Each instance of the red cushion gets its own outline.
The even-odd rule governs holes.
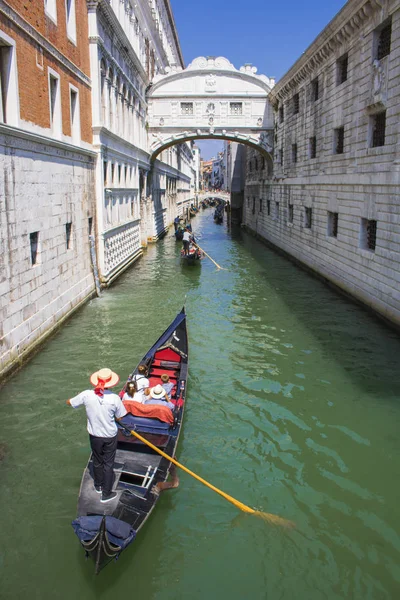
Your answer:
[[[160,376],[163,374],[168,374],[171,380],[176,380],[177,378],[177,373],[174,371],[173,373],[169,372],[162,368],[151,368],[150,373],[151,376]]]
[[[169,348],[156,352],[154,358],[160,360],[168,360],[170,361],[181,362],[181,357],[180,355]]]

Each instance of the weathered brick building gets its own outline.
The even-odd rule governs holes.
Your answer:
[[[400,0],[350,0],[273,89],[269,96],[275,110],[274,168],[272,173],[263,157],[247,148],[245,194],[243,210],[243,225],[338,286],[394,323],[400,326],[400,148],[399,144],[400,98]]]

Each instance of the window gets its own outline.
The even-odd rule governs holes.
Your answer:
[[[304,227],[308,229],[310,229],[312,226],[312,208],[308,207],[305,207],[304,218]]]
[[[39,232],[32,232],[34,233],[30,233],[30,241],[31,261],[31,265],[33,266],[37,264],[38,264],[39,252]]]
[[[370,117],[371,139],[371,147],[379,147],[385,145],[385,140],[386,118],[386,111],[384,111],[375,114]]]
[[[313,137],[309,138],[309,158],[312,159],[316,158],[317,153],[316,152],[316,136],[311,136]]]
[[[337,60],[336,65],[336,84],[339,85],[347,81],[348,75],[348,54],[345,54]]]
[[[270,216],[271,212],[271,204],[270,200],[267,200],[267,215]]]
[[[45,15],[46,14],[56,25],[57,23],[57,11],[56,0],[44,0]]]
[[[105,159],[103,162],[103,182],[105,186],[107,183],[107,162]]]
[[[299,93],[296,93],[293,97],[293,114],[298,114],[299,112],[299,105],[300,107],[299,100]]]
[[[72,248],[72,224],[70,221],[68,224],[67,222],[65,226],[66,234],[66,249],[68,250]]]
[[[275,202],[275,218],[278,222],[280,218],[280,207],[279,202]]]
[[[258,171],[258,160],[259,159],[255,158],[255,171]]]
[[[311,83],[311,98],[313,102],[317,101],[319,98],[319,83],[318,78],[315,78]]]
[[[242,115],[242,102],[230,102],[230,114],[233,115]]]
[[[279,151],[279,162],[282,166],[283,164],[283,148],[280,148]]]
[[[360,243],[360,247],[367,250],[375,251],[376,246],[377,220],[369,220],[362,218],[361,220]]]
[[[89,236],[92,235],[93,227],[93,217],[89,217],[88,220],[88,232]]]
[[[55,137],[61,138],[62,129],[61,110],[61,101],[60,92],[59,77],[56,73],[49,69],[49,90],[50,112],[50,124],[52,132]]]
[[[379,60],[390,54],[391,48],[391,38],[392,24],[391,19],[382,24],[375,32],[376,40],[376,54],[375,58]]]
[[[341,128],[334,129],[334,153],[337,154],[343,154],[344,150],[344,127],[339,127]]]
[[[71,136],[73,141],[77,144],[80,142],[81,135],[80,128],[80,116],[79,101],[78,90],[70,85],[70,105],[71,127]]]
[[[121,182],[122,166],[122,165],[119,164],[118,167],[118,183],[120,186]]]
[[[253,165],[251,159],[249,162],[249,172],[252,172],[253,168]]]
[[[279,123],[283,123],[284,119],[284,108],[285,107],[281,106],[279,108]]]
[[[115,176],[115,164],[113,163],[111,163],[111,182],[112,184],[116,182],[114,180]]]
[[[75,5],[75,0],[65,0],[66,10],[66,23],[67,35],[70,41],[76,45],[76,28]]]
[[[327,233],[329,237],[335,237],[336,239],[338,232],[338,213],[336,212],[332,212],[328,211],[328,216]]]
[[[292,161],[293,163],[297,163],[298,158],[297,153],[297,143],[293,143],[295,144],[292,144]]]
[[[253,203],[252,214],[255,214],[255,206],[256,200],[254,196],[253,199]]]
[[[288,207],[288,221],[289,223],[293,223],[294,213],[294,209],[293,204],[289,204]]]
[[[261,197],[259,200],[259,212],[262,212],[262,206],[263,202]]]
[[[181,114],[186,115],[193,115],[193,103],[191,102],[181,102]]]
[[[17,81],[16,54],[15,49],[15,43],[13,39],[0,31],[0,122],[17,126],[19,118],[19,99]]]

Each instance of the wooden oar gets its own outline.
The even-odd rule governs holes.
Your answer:
[[[191,242],[200,250],[216,265],[218,269],[224,270],[228,270],[222,267],[212,259],[212,257],[205,252],[199,245],[194,242]]]
[[[183,470],[206,486],[220,495],[244,512],[258,516],[274,524],[289,527],[295,526],[292,522],[272,514],[254,510],[214,486],[193,472],[173,458],[162,451],[135,431],[131,430],[121,423],[120,423],[124,428],[129,430],[131,434],[162,456]]]

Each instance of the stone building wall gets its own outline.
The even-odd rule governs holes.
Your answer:
[[[94,231],[96,214],[94,191],[94,155],[92,147],[89,57],[87,38],[87,12],[85,0],[72,0],[67,4],[54,1],[33,3],[22,0],[0,0],[0,291],[0,377],[13,368],[65,318],[94,292],[95,287],[90,258],[89,228]]]
[[[398,325],[400,321],[400,150],[399,141],[400,91],[400,0],[386,0],[381,3],[370,0],[351,0],[346,5],[275,87],[269,97],[275,109],[275,150],[273,176],[269,174],[262,157],[251,150],[246,151],[246,180],[243,220],[245,226],[295,258]]]

